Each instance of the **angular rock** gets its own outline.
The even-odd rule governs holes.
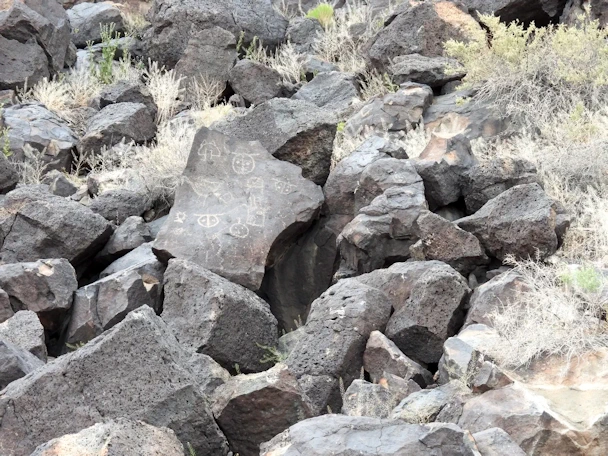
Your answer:
[[[395,375],[406,380],[413,380],[423,388],[433,383],[433,377],[430,372],[403,354],[396,345],[379,331],[373,331],[369,337],[363,357],[364,367],[374,381],[378,381],[385,376],[386,373]]]
[[[164,427],[155,427],[140,421],[135,421],[124,418],[118,418],[102,423],[98,423],[75,434],[68,434],[50,441],[37,447],[31,456],[52,456],[60,454],[64,456],[94,456],[98,455],[111,456],[183,456],[184,448],[172,430]]]
[[[469,433],[452,424],[438,424],[422,425],[406,424],[401,421],[366,417],[352,417],[330,414],[302,421],[298,423],[261,446],[260,456],[272,456],[276,455],[289,456],[325,456],[329,454],[368,456],[398,456],[444,454],[470,456],[479,455],[475,450]]]
[[[0,253],[2,263],[11,263],[35,261],[41,258],[64,258],[76,266],[94,255],[110,237],[112,230],[107,221],[79,203],[46,193],[34,187],[27,186],[11,191],[0,204],[1,211],[0,226],[4,239]]]
[[[233,283],[195,264],[182,260],[175,259],[170,261],[164,277],[164,298],[162,318],[184,346],[195,351],[209,355],[225,368],[233,370],[236,362],[242,372],[260,372],[268,368],[262,361],[266,353],[265,347],[276,347],[278,338],[277,323],[267,303],[249,290]]]
[[[4,290],[0,289],[0,322],[3,322],[7,320],[12,317],[15,313],[12,308],[8,294]]]
[[[471,27],[479,29],[479,25],[460,5],[447,1],[433,1],[435,2],[405,3],[396,8],[395,12],[385,22],[386,26],[379,31],[367,44],[367,55],[372,64],[378,69],[384,71],[390,64],[391,60],[398,56],[416,53],[428,57],[443,56],[443,43],[450,39],[465,41],[469,35]]]
[[[273,98],[278,97],[282,94],[283,90],[281,75],[275,70],[259,62],[245,59],[239,61],[230,71],[228,81],[233,90],[251,104],[256,105],[260,104]]]
[[[152,265],[152,264],[159,265],[161,264],[152,250],[152,243],[148,242],[138,247],[112,263],[100,273],[100,278],[108,276],[120,271],[127,269],[132,266],[143,264],[147,264]]]
[[[452,81],[462,79],[465,74],[463,71],[455,72],[451,69],[460,67],[457,61],[441,57],[426,57],[415,53],[413,54],[398,56],[394,58],[388,70],[392,77],[392,81],[396,84],[402,84],[408,82],[413,82],[427,85],[433,88],[440,87]]]
[[[19,175],[16,170],[12,163],[10,163],[3,153],[1,158],[0,156],[0,194],[6,193],[14,189],[19,182]]]
[[[428,208],[424,195],[424,190],[421,184],[402,187],[390,187],[384,193],[373,200],[371,204],[360,209],[358,214],[343,230],[337,240],[342,260],[341,269],[346,274],[361,274],[385,267],[389,264],[399,261],[404,261],[410,257],[409,249],[418,239],[412,226],[420,213]]]
[[[100,194],[92,200],[89,206],[93,212],[102,216],[106,219],[117,224],[122,224],[130,217],[138,217],[144,213],[150,207],[150,203],[148,196],[137,192],[122,188],[109,190]]]
[[[505,431],[499,428],[493,428],[472,434],[478,449],[482,456],[523,456],[526,454],[512,439]]]
[[[145,243],[153,240],[148,226],[141,217],[135,216],[131,216],[126,219],[117,229],[102,250],[95,258],[102,263],[108,264]]]
[[[0,89],[14,88],[21,88],[29,76],[32,76],[27,81],[30,88],[45,77],[53,76],[63,69],[70,44],[70,26],[67,14],[58,2],[50,0],[8,0],[3,3],[3,11],[0,17],[0,63]],[[35,59],[30,62],[29,58]]]
[[[34,371],[40,367],[44,366],[44,362],[26,350],[0,338],[0,391],[12,382]]]
[[[381,418],[388,418],[392,410],[403,398],[403,391],[392,391],[386,383],[385,378],[383,383],[379,384],[370,383],[363,380],[355,379],[345,392],[343,399],[342,414],[349,416],[365,416]]]
[[[306,75],[306,79],[310,80],[320,73],[336,71],[340,71],[339,67],[333,63],[327,62],[313,55],[308,54],[304,56],[302,63],[303,69]],[[319,23],[315,20],[314,22]]]
[[[243,116],[212,125],[214,129],[226,135],[246,141],[259,141],[265,149],[278,159],[298,165],[302,168],[303,176],[320,185],[324,184],[329,173],[334,138],[338,121],[333,114],[306,101],[279,98],[268,101],[256,107]]]
[[[147,305],[159,313],[161,309],[161,303],[164,266],[154,261],[149,263],[137,264],[127,269],[105,277],[76,291],[71,318],[65,336],[66,342],[70,344],[86,343],[123,320],[128,313],[138,308]]]
[[[444,138],[437,136],[433,137],[425,149],[415,161],[416,169],[424,181],[425,194],[431,210],[457,202],[462,196],[462,189],[467,172],[475,165],[476,160],[471,151],[470,141],[462,135],[449,138]]]
[[[124,32],[124,24],[120,9],[112,3],[108,2],[93,3],[83,2],[76,5],[67,11],[72,31],[71,37],[72,41],[77,47],[82,48],[87,46],[89,42],[97,43],[101,42],[101,27],[114,24],[114,31],[119,32]]]
[[[406,83],[396,92],[373,98],[362,106],[357,112],[348,119],[345,126],[345,131],[354,136],[370,130],[379,132],[390,131],[409,131],[421,121],[423,112],[432,103],[433,93],[431,87],[413,83]]]
[[[458,381],[454,381],[433,389],[423,390],[412,394],[407,397],[392,411],[391,418],[405,421],[406,423],[417,424],[429,423],[434,421],[446,423],[456,423],[460,417],[463,405],[472,395],[470,390],[462,383]]]
[[[449,265],[466,277],[477,267],[487,264],[489,260],[477,238],[471,234],[459,228],[448,220],[431,212],[423,212],[415,222],[415,229],[420,240],[410,248],[411,257],[417,261],[434,260],[441,261]]]
[[[360,101],[357,82],[354,74],[339,72],[323,72],[314,77],[311,82],[304,85],[292,98],[293,99],[308,101],[320,107],[335,113],[339,118],[343,118],[353,110],[356,103]]]
[[[537,183],[516,186],[509,189],[487,203],[475,214],[461,219],[456,222],[459,227],[475,235],[490,255],[502,260],[508,255],[513,255],[518,258],[536,258],[543,259],[555,253],[561,240],[557,236],[565,231],[559,224],[559,216],[562,211],[557,202],[551,199]]]
[[[223,84],[228,80],[230,72],[238,58],[236,47],[237,42],[234,34],[216,26],[198,30],[192,30],[182,56],[175,66],[176,73],[186,78],[186,82],[192,84],[204,77],[209,81]],[[189,93],[193,89],[191,85],[185,96],[186,100],[192,100]]]
[[[472,214],[476,212],[491,199],[496,197],[510,188],[518,185],[536,183],[543,185],[534,165],[526,160],[514,158],[496,158],[486,162],[481,163],[471,168],[464,176],[464,184],[462,190],[468,214]]]
[[[18,456],[27,456],[39,445],[54,438],[79,431],[100,421],[122,417],[143,421],[154,426],[165,426],[171,428],[182,442],[190,442],[197,454],[227,455],[227,445],[208,408],[207,399],[199,390],[195,379],[186,362],[190,355],[184,350],[159,317],[148,306],[129,314],[125,320],[93,342],[40,368],[35,374],[14,382],[4,391],[0,401],[3,423],[0,433],[2,453]]]
[[[258,143],[232,139],[214,131],[203,128],[196,135],[183,178],[183,183],[178,189],[170,215],[154,243],[155,253],[163,260],[173,257],[187,259],[239,284],[255,290],[259,289],[265,272],[287,248],[289,244],[316,216],[323,200],[322,189],[301,177],[301,169],[283,161],[275,159]]]
[[[313,415],[311,402],[302,391],[294,375],[281,363],[263,373],[236,376],[215,391],[213,411],[217,421],[228,439],[232,450],[243,456],[258,456],[260,444],[268,440],[296,423]]]
[[[132,103],[140,103],[146,105],[153,117],[156,116],[157,108],[152,96],[146,86],[139,83],[126,81],[118,81],[109,86],[106,86],[101,92],[99,96],[99,108],[102,109],[111,104],[127,102]]]
[[[66,259],[49,259],[28,263],[0,264],[0,287],[8,294],[13,310],[29,310],[35,312],[46,331],[51,334],[56,333],[63,328],[64,321],[72,305],[73,293],[78,287],[75,270]]]
[[[12,317],[0,324],[0,340],[6,341],[31,353],[44,362],[47,362],[47,349],[45,343],[45,338],[44,329],[36,313],[29,310],[17,311]]]
[[[262,1],[230,0],[219,3],[215,0],[162,0],[154,3],[147,16],[152,27],[146,32],[145,39],[148,49],[148,55],[151,59],[168,68],[173,68],[182,57],[192,35],[198,31],[209,29],[215,26],[230,32],[237,39],[243,31],[243,44],[246,48],[256,36],[266,46],[273,47],[283,42],[288,22],[279,12],[274,9],[270,1]]]
[[[505,23],[516,21],[527,24],[533,21],[538,25],[550,23],[559,18],[568,0],[533,0],[529,1],[523,0],[463,0],[463,3],[468,9],[471,14],[490,14],[500,17],[501,21]]]
[[[387,291],[392,289],[402,301],[389,321],[384,334],[395,343],[403,353],[414,360],[425,364],[438,362],[442,354],[443,342],[458,331],[464,319],[464,307],[470,291],[463,277],[446,264],[435,261],[413,262],[394,264],[387,272],[379,271],[362,278],[366,283],[378,286],[384,281]],[[395,276],[401,273],[401,277]]]
[[[30,145],[36,155],[41,155],[43,163],[48,164],[48,170],[56,169],[61,170],[70,170],[73,158],[72,153],[76,148],[78,140],[75,134],[66,123],[55,114],[38,104],[11,105],[3,110],[4,124],[8,129],[9,148],[12,160],[23,161],[27,158],[23,149]]]
[[[311,304],[311,310],[305,325],[299,329],[302,334],[285,362],[298,378],[304,389],[314,403],[316,413],[324,412],[328,403],[335,411],[339,405],[338,390],[338,378],[342,378],[345,385],[349,385],[352,380],[359,377],[363,361],[363,354],[367,340],[373,330],[383,330],[389,317],[391,306],[384,294],[378,290],[351,279],[340,281],[330,288]]]
[[[468,313],[464,325],[465,327],[474,324],[483,324],[488,326],[492,326],[490,315],[504,306],[517,305],[518,298],[530,288],[527,285],[517,273],[513,272],[506,272],[495,277],[476,288],[472,295],[470,300]]]
[[[226,383],[232,378],[229,372],[221,366],[210,357],[201,353],[192,353],[190,358],[188,361],[188,365],[193,374],[198,386],[203,392],[211,398],[217,389],[217,388]]]
[[[323,28],[317,20],[305,17],[295,17],[290,21],[286,31],[286,37],[298,53],[303,54],[314,53],[314,43],[317,36],[323,32]]]
[[[146,105],[141,103],[121,102],[106,106],[89,120],[85,134],[80,141],[79,148],[81,154],[94,153],[100,152],[103,147],[109,148],[123,141],[127,142],[143,143],[154,138],[156,131],[154,120]]]
[[[78,191],[78,188],[67,178],[65,174],[57,170],[52,170],[45,175],[42,181],[43,184],[49,185],[49,190],[52,194],[63,197],[68,197],[74,194]]]

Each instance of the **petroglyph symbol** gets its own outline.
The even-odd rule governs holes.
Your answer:
[[[213,162],[214,159],[218,159],[222,157],[223,152],[224,151],[213,142],[203,141],[199,147],[197,154],[202,157],[203,160],[209,162]]]
[[[238,238],[247,238],[249,234],[249,228],[245,225],[241,223],[241,219],[238,219],[237,223],[233,224],[230,228],[230,234]]]
[[[178,228],[174,230],[174,234],[178,235],[182,235],[185,231],[185,229],[183,228]]]
[[[247,188],[256,188],[263,189],[264,187],[264,182],[262,178],[258,177],[252,177],[247,180],[246,185]]]
[[[254,155],[258,154],[235,153],[232,162],[232,168],[234,172],[240,175],[250,174],[255,168],[256,163],[255,162]]]
[[[229,192],[219,195],[217,193],[216,195],[220,200],[221,201],[226,204],[230,203],[234,198],[234,196]]]
[[[249,206],[247,209],[247,218],[246,223],[251,226],[264,227],[265,225],[265,216],[266,212],[262,207]]]
[[[177,223],[183,224],[187,216],[188,215],[184,212],[177,212],[174,222]]]
[[[277,192],[281,194],[288,194],[295,190],[296,186],[288,182],[277,179],[273,179],[274,181],[274,187]]]
[[[201,226],[205,228],[210,228],[214,227],[218,225],[220,221],[220,216],[223,214],[195,214],[198,218],[197,223]]]
[[[221,182],[202,178],[200,178],[195,180],[189,179],[188,182],[194,192],[199,196],[207,196],[210,194],[215,194],[221,186]]]

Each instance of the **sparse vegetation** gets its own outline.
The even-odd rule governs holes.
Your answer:
[[[111,23],[107,24],[100,24],[100,31],[102,42],[102,54],[100,62],[95,62],[92,49],[92,43],[88,43],[89,51],[89,62],[92,75],[104,84],[111,84],[114,80],[114,61],[117,49],[118,49],[118,40],[121,36],[120,32],[115,31],[115,23]]]
[[[269,346],[262,345],[256,342],[256,345],[264,350],[265,352],[264,356],[260,360],[261,363],[266,364],[270,363],[273,365],[284,361],[287,357],[284,353],[280,352],[277,348]]]
[[[307,13],[306,17],[310,18],[315,19],[320,23],[323,28],[327,30],[333,23],[334,14],[334,10],[331,4],[327,3],[321,3]]]

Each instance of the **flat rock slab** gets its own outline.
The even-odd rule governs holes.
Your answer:
[[[260,289],[266,266],[271,266],[293,238],[316,217],[323,202],[323,194],[319,186],[303,178],[299,167],[276,159],[257,142],[248,142],[234,139],[203,127],[196,134],[181,185],[177,191],[174,205],[154,244],[155,253],[164,261],[174,257],[190,260],[232,281],[254,290]]]

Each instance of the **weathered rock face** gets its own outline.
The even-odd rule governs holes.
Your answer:
[[[192,31],[182,58],[177,63],[175,67],[176,72],[185,78],[187,83],[193,83],[203,76],[209,81],[221,84],[228,80],[230,71],[237,61],[236,38],[232,33],[219,27],[211,27],[203,30],[196,30]],[[186,100],[190,99],[189,93],[191,89],[186,91]]]
[[[153,119],[153,115],[143,103],[122,102],[108,105],[96,114],[89,120],[85,135],[81,140],[79,146],[80,153],[99,153],[104,146],[108,148],[123,141],[128,142],[142,143],[153,139],[156,132],[156,126]]]
[[[45,77],[57,74],[64,66],[70,42],[70,27],[67,14],[58,2],[54,0],[8,0],[2,4],[3,8],[0,17],[0,89],[22,87],[27,78],[29,88]]]
[[[9,130],[8,134],[9,148],[13,159],[22,162],[25,158],[24,148],[29,146],[42,156],[43,162],[49,165],[47,169],[69,170],[73,159],[72,154],[77,145],[78,140],[75,134],[64,121],[40,104],[26,104],[24,105],[14,105],[3,110],[4,124]]]
[[[448,264],[466,277],[471,272],[477,267],[488,263],[489,261],[478,239],[471,234],[459,228],[447,219],[430,212],[423,212],[415,222],[415,229],[420,240],[410,248],[410,253],[413,259],[420,261],[431,260],[438,260]]]
[[[36,313],[45,329],[52,334],[62,329],[65,318],[72,305],[73,292],[77,289],[76,273],[68,261],[64,259],[51,259],[28,263],[5,264],[0,266],[0,286],[9,296],[11,304],[14,310],[30,310]]]
[[[346,385],[359,376],[363,361],[363,354],[367,339],[373,330],[383,330],[389,317],[391,306],[383,293],[353,279],[347,279],[338,282],[312,303],[310,312],[306,324],[298,330],[301,334],[285,363],[297,376],[305,391],[314,403],[316,413],[324,412],[328,403],[337,411],[336,396],[338,389],[338,378],[341,377]]]
[[[378,381],[385,376],[386,373],[396,375],[406,380],[413,380],[418,383],[422,388],[433,383],[433,378],[431,373],[414,361],[404,355],[394,343],[379,331],[373,331],[369,337],[364,354],[364,368],[370,375],[373,380]]]
[[[17,346],[0,338],[0,390],[4,389],[7,385],[16,380],[23,377],[31,372],[44,365],[44,362],[23,348]]]
[[[64,197],[68,197],[76,193],[78,189],[71,180],[67,178],[65,174],[57,170],[53,170],[46,173],[41,183],[49,186],[49,192],[55,195]]]
[[[419,54],[410,54],[399,56],[394,58],[388,70],[395,84],[402,84],[408,82],[414,82],[427,85],[433,88],[440,87],[448,83],[462,78],[464,73],[448,71],[448,68],[458,68],[458,62],[454,60],[441,57],[426,57]]]
[[[0,226],[4,239],[0,253],[1,260],[5,263],[12,263],[37,260],[41,258],[65,258],[75,266],[94,255],[105,243],[111,235],[112,229],[107,221],[79,203],[46,193],[41,189],[34,186],[25,186],[8,193],[0,205]]]
[[[140,103],[146,105],[152,116],[155,116],[157,111],[157,107],[148,89],[143,85],[135,82],[123,81],[118,81],[113,84],[104,88],[99,95],[99,108],[102,109],[111,104],[127,102],[132,103]]]
[[[231,69],[229,76],[229,83],[233,90],[251,104],[257,105],[276,97],[280,96],[283,90],[280,74],[275,70],[261,63],[246,59],[237,62],[235,66]]]
[[[89,206],[93,212],[102,216],[106,219],[117,224],[122,224],[129,217],[142,215],[151,205],[148,195],[138,192],[121,188],[106,191],[100,194],[92,200]]]
[[[478,449],[483,456],[523,456],[526,454],[511,438],[505,431],[499,428],[493,428],[472,434]]]
[[[302,54],[313,53],[314,50],[313,45],[318,34],[323,32],[323,28],[317,20],[305,17],[296,17],[290,20],[289,25],[286,31],[286,37],[294,47],[296,51]],[[274,0],[275,4],[278,3],[278,0]]]
[[[43,361],[47,362],[47,349],[45,343],[44,329],[36,313],[28,310],[17,311],[11,318],[0,324],[0,340],[3,340],[28,351]]]
[[[420,122],[424,109],[430,105],[433,97],[433,93],[431,87],[413,83],[406,83],[397,92],[387,94],[381,97],[376,97],[367,102],[354,114],[346,121],[345,131],[352,135],[356,135],[368,130],[379,131],[409,131]]]
[[[123,417],[143,421],[154,426],[165,426],[171,428],[182,442],[190,442],[197,454],[225,455],[227,451],[226,441],[208,409],[206,397],[199,391],[196,381],[188,367],[189,353],[185,352],[161,320],[150,308],[145,307],[130,314],[124,321],[91,343],[42,367],[33,375],[14,382],[4,391],[0,401],[3,424],[0,430],[0,451],[4,454],[27,456],[40,444],[65,434],[77,432],[102,420]]]
[[[89,341],[123,320],[128,313],[142,306],[146,305],[160,313],[162,298],[162,289],[164,266],[155,260],[134,265],[126,269],[105,277],[76,291],[71,317],[65,336],[67,343],[75,344]]]
[[[163,0],[154,3],[148,14],[148,19],[152,25],[145,38],[148,45],[148,54],[150,58],[169,68],[173,68],[182,57],[187,46],[194,33],[214,27],[218,27],[230,32],[234,37],[238,38],[241,32],[244,31],[244,44],[248,45],[255,36],[266,45],[273,47],[284,40],[288,21],[274,9],[270,0],[231,0],[219,3],[214,0]]]
[[[165,294],[162,317],[181,343],[192,350],[209,355],[226,368],[231,369],[237,364],[242,372],[261,372],[269,367],[262,361],[267,353],[263,347],[276,348],[278,335],[276,318],[271,314],[269,305],[251,291],[233,283],[201,267],[187,261],[175,259],[170,261],[164,279],[164,288]]]
[[[389,384],[385,378],[381,378],[381,383],[372,383],[358,379],[354,380],[345,392],[343,399],[342,414],[350,416],[365,416],[381,418],[388,418],[393,408],[406,396],[412,392],[407,388],[395,388],[393,384]],[[419,388],[414,382],[415,387]]]
[[[126,219],[116,230],[108,242],[96,257],[96,260],[104,264],[108,264],[145,243],[153,240],[148,226],[141,217],[135,216],[131,216]]]
[[[86,47],[89,42],[97,43],[101,42],[101,27],[113,24],[115,32],[122,32],[124,29],[123,19],[120,11],[115,5],[108,2],[94,3],[84,2],[76,5],[67,11],[72,32],[71,38],[73,42],[77,47],[82,48]]]
[[[604,0],[593,0],[589,1],[585,0],[567,0],[564,9],[563,13],[560,19],[560,22],[570,24],[576,21],[578,16],[586,13],[586,9],[589,8],[590,10],[591,17],[599,20],[601,26],[605,26],[608,19],[608,6]]]
[[[568,219],[564,220],[563,210],[557,202],[548,197],[544,191],[537,183],[516,186],[504,192],[487,203],[475,214],[459,220],[456,224],[461,228],[475,235],[489,254],[497,258],[502,259],[511,254],[519,258],[538,257],[542,259],[552,255],[557,249],[564,231],[563,224],[569,224]]]
[[[157,258],[152,251],[152,243],[148,242],[138,247],[112,263],[100,273],[100,278],[102,278],[136,265],[143,264],[160,264]]]
[[[355,75],[350,73],[334,72],[323,72],[314,77],[311,82],[304,85],[292,98],[307,101],[335,113],[339,118],[343,118],[347,114],[354,109],[353,105],[360,101]]]
[[[52,440],[37,447],[31,456],[52,456],[60,454],[64,456],[120,456],[126,455],[137,456],[183,456],[184,448],[172,430],[164,427],[158,428],[140,421],[135,421],[123,418],[118,418],[104,423],[98,423],[75,434],[69,434]]]
[[[8,294],[4,290],[0,289],[0,322],[3,322],[7,320],[12,317],[15,313],[12,308]]]
[[[259,143],[236,140],[202,127],[196,135],[181,185],[177,191],[175,203],[171,210],[170,217],[161,230],[153,246],[158,256],[165,259],[173,257],[187,259],[237,283],[257,291],[260,287],[266,266],[271,266],[293,238],[315,218],[323,201],[322,189],[301,177],[301,171],[298,167],[273,158]]]
[[[324,456],[328,454],[371,456],[402,456],[434,454],[436,453],[470,456],[477,454],[469,434],[453,424],[440,424],[420,425],[406,424],[401,421],[364,417],[351,417],[340,415],[325,415],[300,422],[261,446],[261,456],[272,456],[276,455],[289,456]]]
[[[538,25],[543,25],[559,18],[568,0],[534,0],[530,1],[522,0],[463,0],[462,2],[472,15],[478,12],[481,14],[492,14],[501,18],[502,22],[509,23],[516,20],[526,24],[534,21]]]
[[[467,39],[468,27],[479,27],[475,20],[455,3],[444,1],[436,1],[432,2],[406,3],[396,9],[395,13],[386,21],[387,25],[374,36],[368,44],[368,57],[373,65],[377,68],[383,70],[389,65],[392,59],[398,56],[416,53],[429,57],[439,56],[443,55],[443,43],[449,39],[462,41]]]
[[[0,194],[7,193],[15,188],[19,181],[19,176],[13,164],[9,162],[7,158],[2,153],[2,157],[0,157]]]
[[[215,391],[213,411],[217,421],[228,439],[232,450],[243,456],[258,456],[260,445],[296,423],[312,416],[312,406],[309,399],[302,391],[294,375],[282,364],[277,364],[271,369],[263,373],[235,376]]]
[[[320,185],[324,184],[329,173],[333,143],[336,131],[337,120],[334,114],[307,101],[286,99],[273,99],[256,107],[245,115],[213,125],[213,129],[217,130],[229,136],[246,141],[259,141],[265,149],[277,158],[297,165],[301,167],[303,176]]]

